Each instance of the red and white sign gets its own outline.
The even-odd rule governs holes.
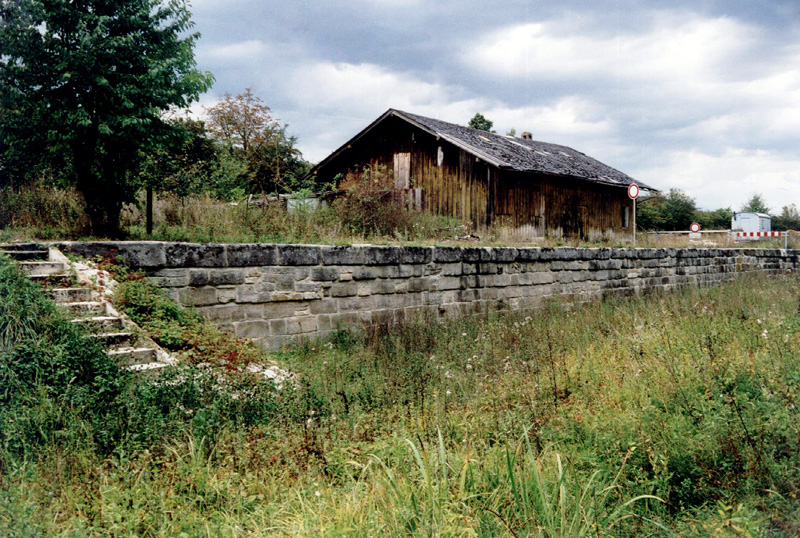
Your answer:
[[[769,232],[735,232],[735,237],[784,237],[789,235],[788,232],[771,231]]]
[[[690,227],[690,231],[693,233],[697,233],[699,232],[701,227],[700,226],[698,223],[692,223]]]
[[[630,184],[628,188],[628,194],[629,198],[634,199],[638,198],[640,192],[640,188],[635,184]]]

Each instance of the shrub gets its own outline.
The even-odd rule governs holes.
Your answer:
[[[110,450],[119,438],[122,418],[120,398],[127,386],[128,378],[97,344],[85,336],[80,328],[63,317],[51,301],[5,257],[0,256],[0,469],[8,463],[7,458],[24,457],[44,445],[91,445],[103,451]]]
[[[82,196],[75,189],[62,189],[51,186],[42,181],[16,189],[8,186],[0,188],[0,228],[34,229],[36,236],[42,239],[59,238],[76,238],[86,236],[89,232],[89,221],[86,213]]]
[[[344,196],[337,200],[334,204],[343,223],[353,233],[369,235],[391,235],[408,230],[412,225],[412,220],[403,191],[395,187],[393,177],[383,168],[366,167],[361,174],[352,176],[342,186],[345,192]]]

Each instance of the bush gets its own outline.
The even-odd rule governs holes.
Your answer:
[[[104,451],[112,449],[121,434],[122,405],[121,398],[129,378],[103,351],[95,342],[85,337],[80,328],[63,317],[52,302],[4,256],[0,256],[0,472],[10,458],[23,457],[44,445],[64,446],[89,445]]]
[[[408,209],[404,191],[395,188],[393,177],[383,168],[366,167],[360,175],[352,176],[349,182],[342,183],[345,193],[334,205],[342,222],[352,233],[368,235],[391,235],[409,230],[412,225],[411,213]]]
[[[35,235],[41,239],[62,238],[76,238],[88,235],[90,227],[82,196],[75,189],[62,189],[47,185],[43,180],[34,184],[15,189],[9,186],[0,188],[0,228],[32,229],[36,230]]]

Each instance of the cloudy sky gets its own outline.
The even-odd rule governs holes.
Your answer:
[[[200,105],[212,105],[224,92],[239,93],[249,86],[296,135],[303,155],[312,162],[320,161],[390,107],[465,125],[477,111],[493,121],[498,133],[532,131],[534,139],[571,146],[659,189],[680,188],[696,199],[700,208],[739,207],[754,193],[761,193],[775,213],[790,202],[800,206],[800,4],[795,0],[671,0],[560,1],[516,0],[486,2],[467,0],[191,0],[196,28],[202,35],[195,53],[199,68],[213,72],[217,81]]]

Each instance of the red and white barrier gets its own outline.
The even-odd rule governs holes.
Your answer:
[[[788,232],[771,231],[769,232],[735,232],[735,237],[781,237],[788,236]]]

